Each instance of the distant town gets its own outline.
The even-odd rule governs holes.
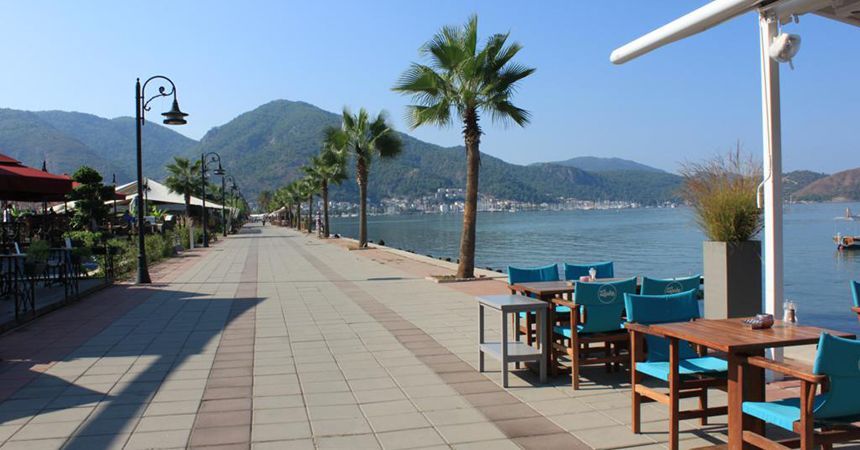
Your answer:
[[[419,197],[399,197],[385,198],[378,202],[368,202],[368,214],[374,215],[427,214],[455,214],[463,212],[465,190],[460,188],[440,188],[432,195],[427,195]],[[556,201],[535,203],[504,199],[499,199],[489,195],[479,194],[478,211],[485,212],[551,211],[628,209],[644,207],[640,203],[629,201],[597,201],[560,197]],[[330,206],[331,214],[342,217],[356,216],[359,210],[358,204],[350,202],[332,202]],[[678,204],[667,202],[656,206],[663,208],[675,208]]]

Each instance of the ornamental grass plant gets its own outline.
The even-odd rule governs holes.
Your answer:
[[[701,163],[687,163],[682,166],[681,173],[684,179],[681,190],[682,196],[695,211],[697,223],[710,241],[741,242],[750,240],[757,235],[762,228],[762,214],[757,205],[757,189],[761,179],[762,171],[761,165],[749,157],[743,157],[739,148],[725,155],[718,156]]]

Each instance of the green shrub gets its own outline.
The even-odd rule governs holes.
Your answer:
[[[681,171],[684,181],[682,188],[682,195],[695,211],[697,223],[708,238],[713,241],[740,242],[750,240],[762,229],[762,216],[756,200],[757,190],[762,171],[761,166],[750,159],[742,159],[739,149],[724,156],[720,156],[703,163],[684,165]]]

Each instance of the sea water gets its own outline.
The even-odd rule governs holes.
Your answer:
[[[689,208],[648,208],[613,210],[541,211],[529,212],[484,212],[478,214],[476,266],[503,270],[507,265],[532,266],[554,263],[614,261],[616,276],[646,275],[653,277],[687,276],[702,273],[702,235]],[[860,229],[851,229],[853,224],[833,219],[844,214],[846,206],[860,212],[860,204],[835,203],[787,204],[784,219],[785,297],[797,303],[799,322],[854,332],[860,330],[856,315],[849,310],[852,304],[849,280],[860,279],[860,251],[838,252],[831,238],[838,231],[860,235]],[[387,246],[409,250],[419,254],[457,260],[463,215],[453,214],[424,214],[418,215],[373,216],[368,218],[368,238],[375,242],[383,239]],[[354,238],[358,233],[358,218],[333,218],[331,232]]]

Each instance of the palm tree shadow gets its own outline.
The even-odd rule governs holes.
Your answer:
[[[106,328],[59,361],[70,362],[88,359],[137,358],[132,367],[143,369],[138,372],[128,372],[121,383],[117,383],[107,394],[83,387],[46,373],[41,373],[23,387],[42,386],[54,386],[59,393],[35,411],[31,409],[17,410],[0,406],[0,423],[44,413],[82,406],[98,401],[98,406],[67,442],[64,448],[98,449],[117,445],[113,441],[119,434],[130,431],[129,427],[150,404],[165,380],[175,371],[198,356],[214,352],[219,335],[235,320],[260,303],[261,298],[210,298],[196,293],[166,289],[136,288],[136,290],[151,290],[151,297],[109,324]],[[27,361],[29,371],[38,371],[38,366],[55,362],[35,356]]]

